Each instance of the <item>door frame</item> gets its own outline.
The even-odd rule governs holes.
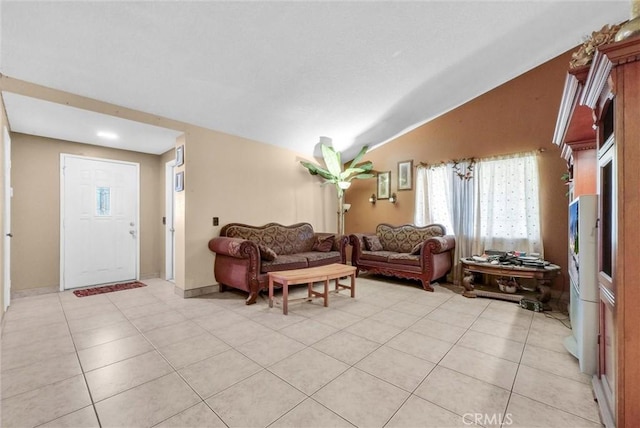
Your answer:
[[[4,179],[3,223],[2,227],[3,233],[3,284],[3,312],[5,312],[10,305],[11,291],[11,265],[10,261],[11,251],[11,201],[13,190],[11,186],[11,141],[9,131],[7,127],[3,125],[3,166],[2,164]]]
[[[174,220],[175,202],[174,179],[175,160],[171,160],[166,163],[165,170],[165,279],[168,281],[174,281],[175,277],[175,235]]]
[[[136,171],[136,200],[135,204],[136,208],[135,224],[137,225],[137,234],[135,256],[135,279],[140,280],[140,242],[141,238],[140,209],[140,164],[136,162],[132,162],[112,159],[93,157],[65,153],[61,153],[60,156],[60,245],[60,291],[65,291],[64,272],[65,261],[64,257],[65,251],[65,237],[64,228],[65,208],[64,199],[65,193],[64,189],[65,185],[64,167],[66,158],[78,158],[83,160],[87,160],[128,165],[134,166]]]

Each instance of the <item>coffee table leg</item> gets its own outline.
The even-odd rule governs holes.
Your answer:
[[[545,280],[539,280],[538,283],[538,288],[540,292],[540,295],[538,296],[538,300],[543,303],[548,303],[551,298],[550,286],[547,284],[551,281]]]
[[[355,298],[355,273],[353,273],[350,275],[351,281],[351,298]]]
[[[327,307],[328,307],[329,292],[329,279],[325,279],[324,284],[324,291],[323,295],[324,301],[324,306]]]
[[[288,281],[285,280],[283,283],[283,314],[286,315],[288,314]]]
[[[465,297],[472,298],[478,297],[477,296],[474,290],[474,276],[472,272],[466,269],[464,269],[463,275],[462,284],[465,289],[465,291],[461,294]]]
[[[314,283],[310,282],[308,284],[308,299],[306,300],[311,301],[312,299],[312,288],[313,284]]]
[[[269,280],[269,307],[272,308],[273,306],[273,301],[274,289],[273,278],[270,277]]]

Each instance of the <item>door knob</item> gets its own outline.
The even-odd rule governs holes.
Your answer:
[[[13,237],[12,233],[7,233],[6,236],[12,238]]]

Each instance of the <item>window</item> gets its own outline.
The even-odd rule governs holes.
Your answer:
[[[456,235],[456,248],[460,244],[461,252],[455,256],[466,257],[475,254],[481,254],[486,250],[517,251],[542,253],[539,213],[539,184],[536,152],[477,160],[473,163],[468,161],[457,161],[453,163],[418,168],[416,184],[416,201],[415,224],[420,225],[440,223],[445,225],[448,232]]]
[[[110,187],[96,187],[96,216],[111,216],[110,205]]]
[[[539,186],[537,160],[535,153],[515,156],[495,158],[479,161],[476,174],[478,185],[478,218],[476,219],[477,235],[482,241],[482,249],[494,249],[507,251],[542,252],[540,232],[539,207]]]

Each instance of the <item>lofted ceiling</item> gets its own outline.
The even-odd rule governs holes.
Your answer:
[[[332,137],[334,147],[351,157],[364,145],[377,146],[444,113],[578,45],[594,30],[629,18],[630,1],[495,1],[349,2],[337,1],[279,2],[201,1],[196,2],[136,1],[1,1],[0,74],[81,96],[311,154],[322,136]],[[103,145],[113,144],[95,138],[95,131],[107,127],[121,136],[117,147],[157,154],[172,148],[177,132],[3,92],[12,131]]]

